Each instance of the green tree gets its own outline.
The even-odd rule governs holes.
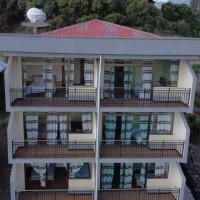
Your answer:
[[[105,16],[110,14],[115,13],[125,14],[127,5],[127,0],[93,0],[92,3],[92,10],[93,12],[98,14],[102,17],[106,17]]]
[[[140,28],[141,28],[146,24],[152,24],[153,20],[158,14],[158,10],[151,4],[146,0],[131,0],[133,1],[129,1],[129,3],[127,7],[127,17],[130,25],[132,26],[136,26]]]
[[[107,21],[114,23],[121,24],[126,24],[126,17],[123,15],[119,13],[112,13],[104,17],[104,20]]]
[[[183,19],[184,20],[179,20],[177,23],[177,31],[179,35],[186,36],[190,36],[191,35],[190,28],[190,24],[188,23]]]
[[[199,13],[200,11],[200,0],[191,0],[191,7],[194,12]]]

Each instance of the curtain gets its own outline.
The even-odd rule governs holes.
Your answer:
[[[110,92],[111,98],[114,98],[115,96],[115,89],[114,91],[115,87],[115,84],[114,86],[115,82],[115,68],[113,65],[111,68],[111,74],[110,72],[111,77],[110,82]]]
[[[92,113],[82,113],[82,119],[83,133],[92,133]]]
[[[111,70],[111,66],[107,65],[105,65],[104,76],[104,87],[103,85],[104,91],[104,97],[107,98],[109,97],[110,91],[110,84],[111,78],[110,74]]]
[[[101,181],[102,189],[110,189],[112,188],[112,184],[114,173],[114,163],[105,163],[107,164],[102,164],[101,171]]]
[[[105,64],[104,77],[104,97],[108,98],[110,97],[114,98],[114,90],[115,74],[115,68],[114,66],[106,65]]]
[[[142,144],[146,144],[147,136],[148,138],[148,125],[149,117],[147,116],[140,116],[140,131],[142,139]]]
[[[131,98],[131,92],[133,81],[133,69],[134,68],[125,66],[124,69],[124,97],[127,98]]]
[[[171,119],[172,121],[171,117],[171,114],[167,114],[159,113],[157,116],[157,134],[170,133],[171,129]]]
[[[78,164],[70,164],[69,169],[69,177],[71,178],[75,178],[76,177],[76,173],[81,169],[84,164],[85,163],[80,163]]]
[[[25,117],[26,129],[27,134],[28,144],[33,144],[37,143],[38,133],[38,116],[36,115],[31,115],[27,114]]]
[[[67,144],[68,134],[69,133],[68,126],[68,119],[67,115],[60,115],[59,118],[59,123],[60,137],[62,144]]]
[[[72,61],[70,61],[70,86],[73,86],[74,84],[74,77],[75,79],[74,74],[74,69],[75,65],[74,64],[74,60]]]
[[[49,65],[47,66],[43,66],[43,77],[45,89],[45,94],[47,98],[52,98],[53,94],[53,66]]]
[[[150,91],[152,88],[152,67],[151,65],[152,63],[148,61],[149,62],[145,61],[147,62],[144,62],[144,65],[146,66],[142,67],[142,78],[143,82],[142,87],[145,92],[144,92],[142,96],[141,95],[140,93],[140,98],[150,99],[151,97],[151,91]]]
[[[27,79],[27,74],[26,67],[27,66],[23,65],[23,86],[26,87]]]
[[[132,188],[132,184],[133,168],[133,163],[121,163],[120,170],[120,188],[128,189]]]
[[[155,163],[155,176],[158,177],[166,175],[165,174],[165,163]]]
[[[66,99],[68,96],[68,86],[69,84],[68,79],[69,81],[68,73],[69,75],[68,70],[68,60],[65,60],[64,70],[65,76],[64,74],[65,82],[65,86],[66,94],[65,92]]]
[[[48,142],[46,143],[51,144],[56,144],[57,137],[58,127],[58,116],[54,115],[48,115],[47,118],[47,140]]]
[[[141,169],[141,171],[139,180],[139,184],[143,189],[145,185],[145,180],[146,168],[146,164],[143,163]]]
[[[116,121],[116,115],[108,114],[110,115],[106,115],[105,118],[105,134],[106,144],[114,144],[115,137]]]
[[[46,169],[47,171],[46,166],[47,168],[46,164],[40,163],[36,163],[38,164],[31,164],[31,165],[36,173],[39,174],[40,178],[40,181],[41,187],[46,187],[46,179],[45,181],[46,173]]]
[[[87,86],[93,86],[94,80],[94,66],[91,60],[85,60],[84,65],[84,84]]]
[[[68,89],[70,85],[71,87],[74,83],[74,61],[70,61],[66,60],[65,62],[66,62],[64,67],[65,73],[65,78],[66,94],[66,99],[68,96]]]
[[[122,120],[121,133],[121,138],[122,144],[129,144],[131,143],[133,128],[133,116],[129,115],[122,115],[121,122]]]
[[[172,61],[170,64],[170,82],[172,87],[176,87],[178,79],[178,73],[179,63],[176,61]]]

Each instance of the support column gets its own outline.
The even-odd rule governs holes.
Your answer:
[[[101,76],[102,70],[101,72],[102,61],[102,57],[100,54],[99,62],[98,77],[97,94],[97,99],[96,103],[97,107],[97,111],[96,126],[96,159],[95,157],[96,163],[95,161],[96,166],[96,170],[95,170],[96,172],[95,183],[94,200],[98,200],[98,191],[99,175],[99,132],[101,124],[100,123],[100,98],[101,86],[100,88],[101,84]]]

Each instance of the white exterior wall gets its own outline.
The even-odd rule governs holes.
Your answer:
[[[190,103],[190,108],[152,108],[139,107],[133,108],[101,108],[98,103],[96,108],[85,107],[80,109],[80,107],[70,108],[46,107],[12,107],[12,111],[20,111],[15,113],[11,113],[11,117],[9,121],[8,134],[9,141],[12,141],[12,139],[21,140],[23,141],[24,136],[23,123],[23,116],[22,111],[42,111],[47,112],[51,111],[58,112],[93,112],[93,130],[92,134],[69,134],[69,140],[72,141],[76,140],[79,141],[92,141],[97,140],[97,142],[101,140],[102,118],[102,111],[107,112],[168,112],[191,111],[193,108],[193,95],[195,84],[195,79],[193,74],[186,61],[180,61],[180,67],[178,83],[178,87],[185,88],[192,88],[192,93]],[[181,174],[179,166],[175,163],[170,163],[169,176],[167,179],[147,179],[147,188],[181,188],[181,192],[184,188],[184,176]],[[95,190],[97,195],[97,191],[99,189],[100,181],[100,164],[99,153],[97,150],[95,160],[93,160],[92,171],[92,175],[91,179],[73,179],[69,180],[69,189],[74,190]],[[173,135],[163,136],[150,135],[150,140],[185,140],[186,142],[184,153],[184,159],[186,159],[189,140],[189,129],[182,114],[176,113],[174,118]],[[22,78],[21,59],[13,56],[13,60],[10,56],[10,67],[8,66],[5,74],[7,74],[6,88],[6,96],[8,96],[9,87],[18,88],[22,86]],[[30,162],[44,162],[44,160],[31,159],[27,160],[26,159],[21,162],[23,164],[15,164],[11,176],[11,193],[13,193],[13,189],[15,185],[17,191],[23,191],[25,187],[24,167],[23,163]],[[94,86],[96,89],[99,83],[103,89],[104,75],[103,71],[104,69],[104,61],[100,59],[102,61],[101,66],[101,74],[99,77],[99,61],[95,60],[94,71]],[[6,101],[8,103],[7,110],[10,110],[10,105],[8,97]],[[49,159],[48,162],[55,162],[55,159]],[[56,159],[56,163],[65,161]],[[143,159],[143,162],[148,162],[148,159]],[[84,158],[75,162],[84,161]],[[17,185],[13,184],[17,179]],[[61,76],[57,73],[58,78]],[[96,125],[98,120],[99,126]],[[100,92],[97,96],[100,96]],[[97,200],[97,196],[94,197]],[[181,196],[180,200],[183,200]],[[110,162],[112,162],[111,158]]]
[[[147,179],[147,188],[177,188],[181,188],[184,180],[180,171],[178,164],[174,163],[170,163],[169,165],[169,169],[168,178],[157,178]]]
[[[24,191],[25,189],[25,171],[24,164],[16,164],[16,174],[15,181],[17,182],[16,187],[16,191]]]
[[[94,185],[95,181],[94,183],[95,171],[95,166],[96,165],[92,164],[91,169],[91,178],[87,179],[70,179],[69,177],[68,185],[68,189],[74,191],[78,190],[81,191],[93,191],[95,189]]]
[[[186,60],[181,60],[180,63],[179,71],[178,82],[178,86],[176,87],[185,88],[191,88],[191,94],[189,106],[190,106],[190,110],[187,112],[191,112],[193,111],[194,103],[195,94],[196,86],[197,79],[194,73],[192,68],[191,67]]]
[[[173,126],[172,135],[149,135],[149,140],[152,141],[156,141],[156,140],[160,141],[162,140],[171,141],[175,140],[173,141],[185,141],[186,137],[187,130],[186,130],[187,128],[184,123],[182,117],[183,116],[179,113],[175,113],[174,118],[174,120],[172,126]]]

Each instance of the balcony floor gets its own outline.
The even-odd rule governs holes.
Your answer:
[[[46,192],[32,192],[28,191],[26,192],[20,192],[18,199],[19,200],[93,200],[93,198],[92,194],[71,194],[68,192],[61,192],[63,191],[58,192],[58,191],[55,193],[50,191]]]
[[[12,102],[11,105],[12,106],[53,106],[51,105],[58,107],[77,107],[75,106],[82,107],[95,107],[95,102],[85,101],[68,101],[66,98],[62,97],[58,98],[60,99],[53,99],[55,100],[44,98],[33,98],[32,100],[29,98],[19,98]]]
[[[100,155],[103,158],[122,158],[120,157],[127,158],[180,158],[183,156],[175,149],[151,149],[147,146],[141,145],[123,145],[123,146],[119,144],[109,145],[106,144],[101,146]]]
[[[98,196],[98,200],[176,200],[176,199],[171,192],[160,193],[156,192],[152,192],[152,193],[145,191],[100,191]]]
[[[106,107],[184,107],[184,108],[188,107],[187,105],[181,102],[170,102],[160,101],[146,100],[142,100],[136,97],[134,98],[126,101],[126,100],[122,98],[118,99],[117,98],[109,100],[110,99],[105,99],[101,100],[101,106]]]
[[[94,158],[95,156],[95,151],[92,149],[69,149],[65,146],[54,146],[42,145],[39,145],[35,146],[26,146],[17,148],[17,149],[15,153],[14,158],[55,158],[77,158],[81,157],[86,158]]]

